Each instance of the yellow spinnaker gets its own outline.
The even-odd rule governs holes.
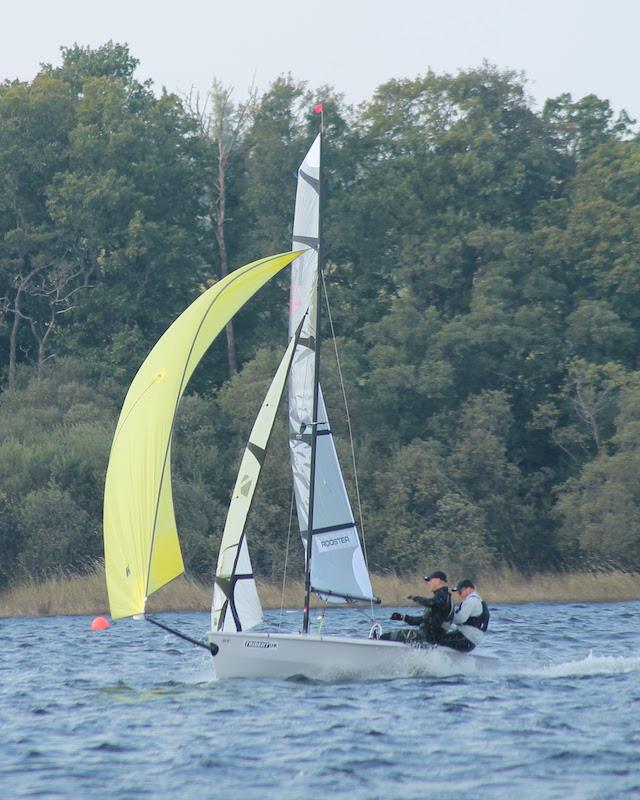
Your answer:
[[[183,572],[184,568],[178,539],[172,499],[170,468],[172,431],[179,401],[195,368],[212,342],[233,316],[265,283],[299,255],[299,251],[265,258],[242,267],[227,276],[201,295],[179,316],[158,341],[136,374],[125,399],[112,444],[104,491],[104,538],[106,579],[112,618],[118,618],[144,613],[146,597]]]

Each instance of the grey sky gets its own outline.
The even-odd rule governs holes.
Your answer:
[[[59,46],[84,45],[97,46],[109,40],[128,44],[133,55],[141,62],[136,76],[185,95],[192,87],[204,94],[215,76],[235,89],[239,99],[255,77],[256,87],[263,89],[280,74],[290,72],[296,79],[308,81],[311,87],[330,83],[353,103],[369,99],[377,86],[390,78],[415,77],[430,68],[439,73],[481,65],[483,58],[498,66],[527,72],[530,92],[538,102],[567,90],[575,99],[591,92],[610,100],[615,109],[626,108],[631,115],[640,119],[640,98],[637,87],[640,2],[632,0],[400,0],[320,0],[314,4],[291,0],[106,0],[25,0],[1,3],[3,23],[0,29],[0,79],[32,80],[41,62],[60,63]]]

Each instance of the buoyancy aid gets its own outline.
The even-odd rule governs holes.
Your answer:
[[[474,592],[455,608],[454,617],[453,621],[457,628],[467,638],[475,644],[479,644],[482,640],[489,624],[490,614],[487,604],[479,596],[476,592]],[[471,610],[476,613],[469,614]]]
[[[484,632],[487,630],[490,618],[490,612],[486,603],[483,599],[481,602],[482,606],[482,612],[480,615],[468,617],[464,624],[473,626]]]
[[[487,603],[484,601],[482,601],[483,611],[482,619],[481,621],[480,628],[484,633],[488,628],[490,617],[490,612]]]

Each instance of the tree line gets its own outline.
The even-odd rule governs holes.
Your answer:
[[[0,89],[0,586],[27,574],[44,575],[59,568],[81,571],[100,557],[102,488],[110,444],[124,394],[139,364],[169,323],[202,291],[235,266],[290,247],[296,169],[319,128],[313,101],[324,102],[326,284],[355,439],[367,552],[372,569],[402,571],[454,559],[469,573],[502,564],[527,572],[569,567],[640,568],[640,369],[640,144],[633,120],[593,94],[577,100],[566,93],[535,109],[522,75],[486,65],[459,73],[390,80],[355,109],[332,87],[310,88],[287,75],[240,103],[217,82],[207,97],[179,98],[135,77],[139,64],[126,46],[110,42],[99,48],[61,48],[61,66],[44,65],[32,82],[4,81]],[[287,275],[269,284],[239,315],[197,370],[177,421],[173,451],[174,500],[187,567],[194,575],[211,575],[242,448],[287,338]],[[248,532],[257,573],[276,580],[282,573],[292,503],[284,414],[278,423]],[[322,379],[340,451],[347,448],[337,364],[325,350]],[[290,562],[299,570],[302,548],[295,547]],[[346,479],[353,490],[354,476],[345,457]]]

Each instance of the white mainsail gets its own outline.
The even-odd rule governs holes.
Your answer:
[[[257,590],[245,533],[247,521],[261,472],[268,443],[300,333],[300,324],[286,350],[265,397],[251,432],[240,466],[226,520],[217,563],[211,615],[212,631],[247,631],[263,620],[262,609]]]
[[[289,382],[289,440],[297,513],[301,534],[306,550],[309,522],[309,503],[311,478],[314,401],[314,383],[317,339],[320,218],[320,173],[321,139],[319,134],[299,167],[293,233],[294,248],[307,248],[292,266],[290,305],[290,337],[294,335],[307,309],[308,313],[302,325],[299,344],[293,359]],[[373,593],[356,526],[340,467],[321,389],[318,385],[315,475],[313,491],[312,538],[310,580],[312,589],[334,602],[344,602],[344,598],[373,599]]]

